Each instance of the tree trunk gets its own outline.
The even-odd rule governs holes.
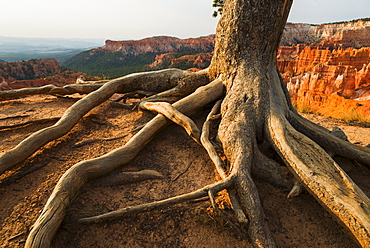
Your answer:
[[[236,186],[243,209],[247,212],[250,224],[249,229],[249,234],[254,244],[259,247],[275,247],[273,239],[268,228],[256,188],[251,178],[251,170],[254,160],[252,151],[263,138],[264,128],[270,105],[269,95],[271,87],[269,83],[280,83],[268,80],[277,74],[275,62],[276,52],[292,2],[291,0],[281,0],[275,1],[267,0],[251,1],[237,0],[235,1],[226,1],[221,19],[217,28],[214,55],[210,68],[210,74],[214,77],[222,76],[226,83],[226,95],[222,105],[222,118],[219,130],[220,138],[226,155],[233,169],[237,175]]]
[[[222,16],[217,28],[214,55],[209,70],[212,77],[221,76],[225,83],[226,93],[221,109],[222,118],[219,128],[219,136],[223,146],[224,152],[231,165],[231,174],[235,173],[236,178],[235,184],[242,207],[249,219],[249,235],[255,247],[274,247],[275,245],[266,222],[265,218],[256,188],[251,177],[251,169],[257,161],[252,151],[258,148],[258,144],[267,139],[286,163],[301,184],[305,186],[321,204],[347,227],[361,245],[365,247],[370,247],[370,234],[369,199],[318,145],[297,131],[292,129],[287,119],[291,116],[297,115],[293,108],[276,66],[276,52],[293,0],[234,0],[225,2]],[[318,175],[314,180],[312,175]],[[365,157],[370,157],[368,152]],[[353,153],[359,154],[357,150]]]

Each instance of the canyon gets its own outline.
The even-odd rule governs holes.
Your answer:
[[[350,47],[345,49],[340,47],[331,51],[328,47],[295,45],[290,47],[280,47],[277,54],[278,67],[286,84],[292,100],[298,110],[319,113],[324,115],[343,119],[354,120],[358,119],[362,116],[369,120],[370,113],[370,47],[364,47],[359,49],[355,49]]]
[[[370,19],[363,19],[354,21],[338,23],[315,25],[295,23],[287,23],[277,54],[277,66],[288,89],[295,107],[302,112],[313,112],[328,116],[349,120],[370,121]],[[73,83],[78,76],[82,74],[75,71],[81,71],[87,74],[96,76],[115,77],[134,72],[172,68],[188,69],[194,71],[206,68],[211,62],[215,39],[214,35],[202,36],[204,37],[183,39],[166,36],[159,36],[136,40],[116,41],[106,40],[105,45],[79,54],[69,59],[62,65],[71,70],[62,71],[56,60],[50,59],[35,61],[11,63],[0,63],[0,76],[4,78],[2,85],[2,89],[12,88],[33,87],[52,83],[58,85]]]
[[[293,103],[298,110],[305,112],[313,112],[332,117],[353,121],[370,121],[370,22],[360,20],[355,22],[314,26],[303,24],[287,24],[277,55],[277,66],[286,84]]]

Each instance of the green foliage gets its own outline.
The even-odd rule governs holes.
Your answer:
[[[75,71],[83,72],[89,75],[94,76],[113,78],[123,76],[132,73],[144,71],[148,68],[145,67],[150,64],[155,60],[155,56],[162,53],[145,53],[137,55],[129,54],[125,54],[121,52],[106,51],[98,49],[95,50],[85,51],[76,55],[66,61],[61,65],[65,68]],[[196,54],[202,52],[211,52],[214,47],[206,47],[208,48],[197,49],[185,48],[176,53],[173,53],[176,58],[186,55]],[[187,64],[175,66],[180,66],[180,69],[187,69],[194,66],[187,63]],[[168,68],[171,64],[166,64],[164,68]]]
[[[212,8],[213,7],[218,9],[212,13],[214,14],[211,16],[216,17],[219,15],[217,14],[222,15],[223,8],[225,0],[213,0]]]
[[[125,55],[120,52],[116,52],[97,50],[92,53],[88,51],[83,52],[69,59],[63,63],[63,66],[71,70],[84,72],[92,76],[98,76],[107,78],[113,78],[122,76],[131,73],[143,71],[146,64],[149,64],[154,61],[156,54],[152,53],[141,54],[136,56],[134,55]]]

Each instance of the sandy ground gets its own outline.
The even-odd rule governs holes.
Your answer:
[[[103,187],[99,183],[107,179],[101,178],[87,184],[82,189],[69,208],[67,216],[54,238],[52,247],[210,247],[252,247],[248,241],[239,237],[226,223],[211,210],[209,201],[205,201],[181,204],[159,210],[139,214],[110,222],[88,225],[77,224],[76,220],[82,217],[99,214],[127,206],[161,199],[195,190],[215,181],[214,169],[205,151],[188,137],[181,128],[173,125],[158,134],[150,144],[131,162],[117,171],[136,171],[145,169],[157,170],[164,175],[164,179],[147,181],[127,185]],[[48,144],[41,149],[19,166],[0,176],[0,247],[23,247],[29,231],[57,182],[66,170],[77,162],[102,155],[125,144],[132,135],[131,131],[149,120],[154,115],[150,113],[141,113],[118,107],[110,101],[95,108],[68,134]],[[358,247],[353,240],[309,194],[305,193],[291,200],[286,199],[287,192],[281,191],[265,182],[256,180],[269,225],[275,239],[279,247]],[[13,124],[35,119],[61,116],[64,110],[73,104],[79,98],[57,98],[50,96],[34,96],[0,102],[0,126]],[[358,125],[314,115],[305,115],[305,117],[327,128],[338,126],[346,132],[351,142],[361,145],[370,144],[370,125]],[[0,153],[9,150],[35,131],[53,124],[49,122],[45,124],[36,124],[16,128],[0,130]],[[368,196],[370,195],[369,168],[338,157],[337,159],[346,171]],[[102,141],[76,148],[72,146],[80,141],[98,138],[124,137],[113,141]],[[38,169],[17,180],[17,175],[32,168]],[[195,117],[197,124],[201,125],[202,117]]]

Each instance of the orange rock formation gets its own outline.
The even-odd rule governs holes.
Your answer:
[[[4,77],[8,81],[12,79],[21,79],[19,80],[33,79],[46,76],[51,74],[60,73],[61,69],[56,59],[52,58],[46,58],[48,59],[36,60],[31,60],[27,62],[18,62],[4,63],[0,63],[0,76]]]
[[[167,53],[183,51],[189,50],[190,51],[198,51],[198,52],[207,50],[212,51],[213,49],[215,36],[213,35],[197,38],[180,39],[175,37],[163,36],[158,36],[137,40],[116,41],[108,40],[106,41],[104,46],[96,49],[118,52],[121,52],[126,55],[131,54],[136,55],[146,53]],[[95,52],[95,50],[91,50],[91,54]]]
[[[370,99],[370,47],[366,47],[358,49],[350,48],[340,48],[331,50],[327,47],[322,47],[321,45],[311,46],[297,45],[289,47],[280,47],[278,53],[278,67],[286,84],[292,99],[299,109],[303,109],[310,110],[334,117],[340,117],[341,112],[356,111],[359,115],[361,114],[370,119],[370,101],[365,101]],[[332,108],[336,108],[335,112]]]

